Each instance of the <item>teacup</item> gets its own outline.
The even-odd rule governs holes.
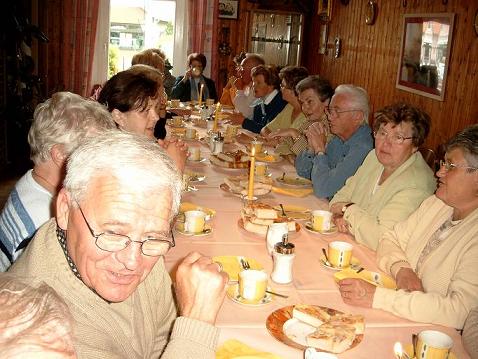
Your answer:
[[[239,295],[246,301],[253,303],[257,303],[262,300],[265,296],[267,287],[267,276],[266,272],[258,270],[244,270],[239,273]]]
[[[183,214],[185,215],[185,219],[184,228],[186,232],[195,233],[200,233],[204,231],[206,217],[207,215],[206,213],[202,211],[193,210],[191,211],[187,211]]]
[[[416,357],[426,359],[447,359],[453,345],[453,339],[446,334],[439,331],[431,330],[426,330],[419,333],[416,348]]]
[[[193,128],[187,128],[185,133],[185,137],[188,139],[195,139],[197,134],[197,130]]]
[[[211,106],[214,105],[214,99],[208,98],[206,100],[206,104],[207,106]]]
[[[173,116],[172,119],[172,124],[175,126],[181,126],[183,123],[183,117],[181,116]]]
[[[202,158],[201,157],[200,147],[196,146],[192,146],[188,148],[190,155],[190,157],[189,155],[190,160],[194,161],[198,161]]]
[[[315,210],[311,212],[312,220],[312,226],[313,230],[321,232],[330,230],[331,225],[332,213],[328,211],[322,210]]]
[[[268,168],[266,163],[262,162],[256,162],[255,165],[255,175],[258,176],[265,176]]]
[[[258,140],[255,140],[251,141],[251,149],[254,148],[256,154],[262,152],[263,142]]]
[[[180,106],[180,100],[178,99],[171,99],[170,102],[172,108],[179,108]]]
[[[333,241],[328,244],[328,259],[330,263],[333,267],[340,268],[345,268],[350,266],[352,255],[353,248],[352,244],[346,242],[338,241]]]

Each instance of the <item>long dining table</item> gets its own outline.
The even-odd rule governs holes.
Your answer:
[[[353,314],[360,314],[364,316],[366,326],[362,341],[356,346],[336,356],[344,359],[395,358],[393,347],[395,342],[400,342],[404,345],[411,343],[412,334],[429,329],[439,330],[449,335],[454,340],[453,351],[457,358],[469,358],[462,345],[460,334],[456,329],[410,321],[381,310],[350,306],[343,302],[334,277],[335,272],[323,266],[320,261],[322,248],[326,248],[329,242],[337,240],[353,243],[353,256],[357,258],[365,269],[379,272],[373,251],[355,242],[350,235],[339,233],[325,235],[309,232],[305,227],[303,222],[299,222],[301,227],[298,232],[290,236],[290,240],[295,246],[295,258],[293,264],[293,283],[285,285],[276,284],[269,279],[271,290],[288,296],[288,298],[272,296],[272,302],[259,306],[250,306],[236,303],[227,296],[218,315],[216,324],[221,330],[219,345],[229,339],[236,339],[251,347],[278,355],[284,358],[304,358],[303,351],[292,347],[274,338],[266,329],[266,322],[269,315],[280,308],[297,304],[318,305]],[[239,224],[240,214],[244,202],[238,197],[219,188],[220,184],[224,182],[224,177],[247,174],[247,169],[226,169],[214,165],[209,162],[210,151],[207,145],[196,140],[188,142],[190,146],[200,146],[202,162],[187,161],[186,171],[205,175],[205,181],[190,184],[197,189],[183,194],[182,201],[213,209],[217,212],[210,222],[212,232],[206,236],[185,236],[175,231],[176,245],[165,258],[166,267],[172,272],[182,258],[193,250],[212,257],[227,255],[241,256],[252,258],[261,264],[269,276],[273,267],[272,257],[267,253],[265,237],[245,231]],[[312,194],[302,198],[272,192],[264,196],[260,197],[260,201],[273,205],[283,204],[300,206],[310,209],[327,209],[327,202],[319,199]],[[269,163],[268,168],[274,181],[284,173],[295,173],[294,166],[284,159],[276,163]],[[243,145],[237,143],[225,144],[225,150],[246,149]],[[198,131],[200,136],[204,136],[205,130],[194,126]],[[193,123],[187,123],[191,128]]]

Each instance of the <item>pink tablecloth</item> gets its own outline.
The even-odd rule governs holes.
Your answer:
[[[266,319],[273,311],[285,306],[301,303],[319,305],[333,308],[349,313],[363,314],[366,321],[366,331],[362,342],[356,347],[337,356],[341,358],[375,358],[379,359],[394,358],[393,345],[397,340],[405,344],[411,342],[411,335],[425,329],[435,329],[444,331],[454,339],[454,351],[459,358],[468,358],[462,346],[460,335],[453,329],[412,322],[383,311],[350,306],[343,303],[333,277],[334,272],[320,265],[321,249],[333,240],[343,240],[354,243],[354,255],[365,268],[376,271],[375,256],[372,251],[353,242],[349,236],[337,233],[328,236],[309,233],[303,225],[301,229],[291,240],[296,246],[296,254],[293,270],[294,282],[289,285],[281,285],[270,283],[272,290],[289,295],[288,299],[274,297],[271,303],[258,307],[247,307],[226,298],[217,319],[217,326],[221,328],[220,342],[230,339],[239,339],[250,346],[280,355],[285,358],[303,358],[303,353],[276,340],[268,332],[265,326]],[[242,204],[241,199],[221,190],[219,186],[225,176],[246,173],[248,171],[229,171],[218,168],[206,162],[194,165],[189,164],[186,169],[206,175],[206,181],[195,184],[199,191],[186,193],[183,200],[216,209],[217,214],[211,222],[213,233],[204,237],[189,237],[175,233],[177,244],[166,257],[166,265],[171,271],[184,256],[191,251],[197,251],[210,256],[227,255],[239,255],[253,258],[260,262],[269,274],[272,270],[272,260],[266,251],[265,238],[246,232],[238,226]],[[312,195],[302,198],[297,198],[271,193],[260,200],[272,204],[291,204],[298,205],[311,209],[325,208],[327,204]],[[294,172],[294,167],[285,161],[270,167],[273,178],[281,175],[283,171]],[[210,154],[206,146],[200,145],[205,158]]]

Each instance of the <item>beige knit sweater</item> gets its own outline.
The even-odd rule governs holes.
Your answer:
[[[374,298],[373,307],[389,311],[397,315],[414,321],[438,324],[461,329],[467,316],[471,309],[478,306],[478,208],[451,229],[444,241],[423,259],[420,269],[417,273],[422,282],[425,292],[418,291],[408,292],[401,290],[397,291],[383,288],[377,288]],[[434,195],[424,201],[420,207],[405,221],[398,223],[393,230],[386,233],[377,250],[377,261],[380,268],[394,277],[401,266],[408,266],[415,270],[422,251],[432,236],[452,215],[453,210]],[[407,261],[409,264],[397,264],[397,261]]]
[[[123,358],[127,359],[160,358],[213,358],[218,337],[218,329],[211,325],[184,317],[177,317],[175,304],[174,304],[170,278],[164,267],[164,261],[160,259],[148,276],[128,299],[120,303],[107,303],[92,291],[78,278],[71,271],[56,237],[56,221],[52,219],[40,228],[32,241],[21,257],[8,271],[32,283],[43,281],[55,289],[67,304],[74,318],[75,347],[79,358],[94,359]]]

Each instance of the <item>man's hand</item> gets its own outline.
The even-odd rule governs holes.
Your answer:
[[[335,215],[342,215],[342,209],[348,202],[337,202],[332,205],[329,210]]]
[[[375,286],[367,282],[360,279],[355,279],[350,278],[339,281],[339,289],[343,300],[346,304],[370,308],[372,307],[374,295],[376,290]]]
[[[168,140],[164,140],[158,139],[157,141],[160,146],[162,146],[169,156],[175,163],[181,173],[185,172],[184,171],[186,160],[188,156],[188,148],[187,144],[183,141],[174,137]]]
[[[411,268],[406,268],[404,267],[399,270],[396,276],[397,287],[404,290],[409,292],[416,291],[420,291],[424,292],[424,288],[423,288],[421,280]]]
[[[226,288],[229,278],[227,273],[220,271],[220,266],[213,262],[211,258],[203,256],[195,251],[186,256],[178,268],[176,275],[175,289],[180,315],[186,317],[206,322],[214,325],[219,310],[223,302],[226,292]]]
[[[326,140],[327,140],[326,136],[326,132],[323,124],[316,122],[309,126],[305,132],[308,142],[309,146],[312,148],[315,153],[321,152],[325,152]]]
[[[299,135],[299,131],[297,129],[289,128],[285,128],[283,129],[279,129],[272,132],[267,135],[268,138],[276,138],[280,139],[283,137],[290,137],[294,138],[298,136]]]

